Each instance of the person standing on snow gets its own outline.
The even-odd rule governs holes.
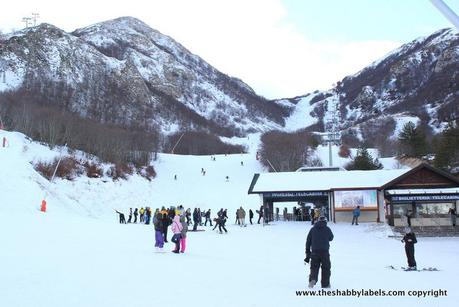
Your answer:
[[[144,217],[145,211],[143,207],[141,207],[139,211],[140,215],[140,223],[143,223],[145,220],[145,215]]]
[[[164,220],[163,215],[161,212],[157,212],[157,213],[154,219],[155,239],[155,247],[157,251],[161,251],[163,250],[164,242]]]
[[[200,219],[198,210],[196,207],[193,212],[193,231],[197,231],[197,227],[199,224]]]
[[[331,266],[329,250],[330,246],[329,242],[333,240],[334,236],[331,230],[327,225],[325,216],[320,216],[318,220],[310,230],[307,237],[306,246],[306,258],[303,260],[307,263],[311,262],[310,265],[310,271],[308,288],[313,288],[318,280],[319,267],[322,271],[321,276],[321,284],[322,288],[330,288],[330,279],[331,271],[330,273]]]
[[[239,223],[241,227],[244,227],[245,225],[245,218],[246,214],[245,210],[241,206],[239,210]]]
[[[127,223],[131,223],[132,221],[132,217],[133,211],[132,213],[132,208],[130,208],[129,217]]]
[[[353,214],[352,225],[354,225],[354,222],[357,226],[358,224],[358,219],[360,215],[360,206],[357,206],[357,207],[353,209]]]
[[[175,242],[175,249],[171,251],[178,254],[180,251],[180,246],[181,234],[183,227],[180,221],[180,217],[179,215],[175,215],[172,224],[171,229],[174,235],[173,236],[171,240],[174,244]]]
[[[138,212],[138,208],[135,208],[134,213],[134,223],[137,223]]]
[[[261,205],[259,210],[258,213],[259,215],[258,222],[256,223],[260,224],[260,220],[262,219],[263,215],[264,208],[263,205]]]
[[[122,213],[116,210],[115,209],[116,213],[120,214],[119,215],[119,223],[122,224],[126,224],[125,215]]]
[[[450,217],[453,228],[454,227],[456,226],[456,222],[457,216],[456,211],[454,207],[450,208],[448,213],[450,214]]]
[[[208,209],[206,213],[205,214],[205,220],[204,227],[205,225],[206,227],[208,220],[210,224],[210,226],[214,226],[212,225],[211,214],[211,209]]]
[[[180,242],[181,248],[180,252],[183,253],[185,252],[186,246],[186,240],[187,234],[186,236],[188,229],[188,223],[186,222],[184,217],[183,216],[179,218],[181,219],[180,220],[182,225],[181,237]]]
[[[254,216],[254,214],[252,210],[250,208],[249,211],[249,220],[251,225],[253,225],[252,220]]]
[[[417,242],[416,236],[415,236],[414,232],[412,232],[411,228],[407,227],[405,230],[406,233],[401,241],[403,243],[405,243],[405,251],[407,259],[408,265],[408,269],[406,270],[417,270],[417,267],[414,254],[415,253],[414,246]]]

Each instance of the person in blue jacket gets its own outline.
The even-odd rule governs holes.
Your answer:
[[[358,219],[360,215],[360,206],[357,206],[357,207],[353,209],[353,214],[352,225],[354,225],[354,222],[357,226],[358,224]]]

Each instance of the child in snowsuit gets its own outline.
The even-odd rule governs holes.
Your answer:
[[[415,270],[418,268],[417,267],[414,254],[415,253],[414,248],[414,244],[416,244],[417,240],[415,235],[410,228],[406,228],[406,233],[401,242],[405,243],[405,250],[407,258],[408,266],[408,270]]]
[[[180,219],[182,226],[181,237],[180,242],[181,248],[180,252],[183,253],[185,252],[186,246],[186,236],[188,229],[188,224],[185,220],[185,217],[182,216]]]
[[[180,244],[181,234],[183,227],[180,220],[180,216],[179,215],[175,215],[173,220],[171,228],[174,235],[173,234],[172,240],[175,244],[175,249],[171,252],[178,253],[180,252]]]

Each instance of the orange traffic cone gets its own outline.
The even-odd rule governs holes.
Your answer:
[[[40,211],[42,212],[46,212],[46,204],[47,204],[45,200],[42,200],[41,207]]]

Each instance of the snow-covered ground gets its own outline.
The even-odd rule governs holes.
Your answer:
[[[0,306],[17,307],[102,306],[296,306],[314,305],[327,306],[384,306],[388,304],[399,306],[455,306],[458,299],[456,280],[459,272],[456,262],[459,238],[421,239],[415,248],[419,267],[437,266],[441,272],[405,272],[386,269],[388,265],[405,266],[404,250],[400,240],[387,237],[390,231],[385,225],[369,224],[353,227],[346,224],[331,224],[336,237],[332,245],[332,290],[379,290],[448,290],[448,296],[439,298],[389,297],[297,297],[296,290],[306,290],[308,267],[303,265],[305,237],[310,224],[295,222],[278,222],[266,227],[256,225],[240,228],[234,225],[234,208],[241,206],[257,209],[260,201],[257,195],[246,195],[253,173],[265,171],[255,158],[258,139],[251,135],[248,154],[217,155],[215,162],[207,156],[185,156],[161,154],[155,164],[158,175],[151,183],[137,175],[115,182],[109,178],[91,179],[82,176],[73,181],[57,180],[51,184],[34,170],[29,161],[50,160],[59,155],[60,149],[52,149],[26,139],[22,134],[2,131],[0,137],[6,136],[10,142],[8,148],[0,148],[0,215],[2,219],[0,226]],[[119,225],[113,208],[126,212],[128,207],[179,205],[189,207],[212,208],[214,213],[221,207],[229,209],[228,234],[221,235],[208,228],[203,232],[189,233],[186,254],[154,253],[154,231],[151,225]],[[47,193],[48,213],[39,212],[39,204]],[[205,177],[201,173],[201,167],[207,171]],[[243,143],[242,139],[233,142]]]
[[[96,306],[293,306],[388,306],[456,306],[459,299],[457,281],[459,270],[456,264],[459,238],[420,239],[416,247],[416,258],[420,267],[436,266],[440,272],[406,272],[387,269],[386,265],[405,266],[404,245],[397,239],[387,238],[386,226],[362,223],[359,227],[345,224],[330,224],[336,238],[331,245],[332,274],[331,278],[332,290],[439,290],[447,290],[448,296],[439,298],[393,297],[297,297],[296,290],[306,290],[308,267],[303,264],[305,237],[311,225],[300,222],[278,222],[266,227],[255,225],[241,228],[228,222],[228,234],[218,234],[207,227],[205,232],[188,233],[186,254],[171,254],[172,244],[166,244],[167,253],[155,253],[153,227],[139,224],[120,225],[114,221],[89,219],[70,215],[51,215],[35,212],[29,215],[3,214],[0,226],[2,251],[0,255],[0,305],[9,307]]]

